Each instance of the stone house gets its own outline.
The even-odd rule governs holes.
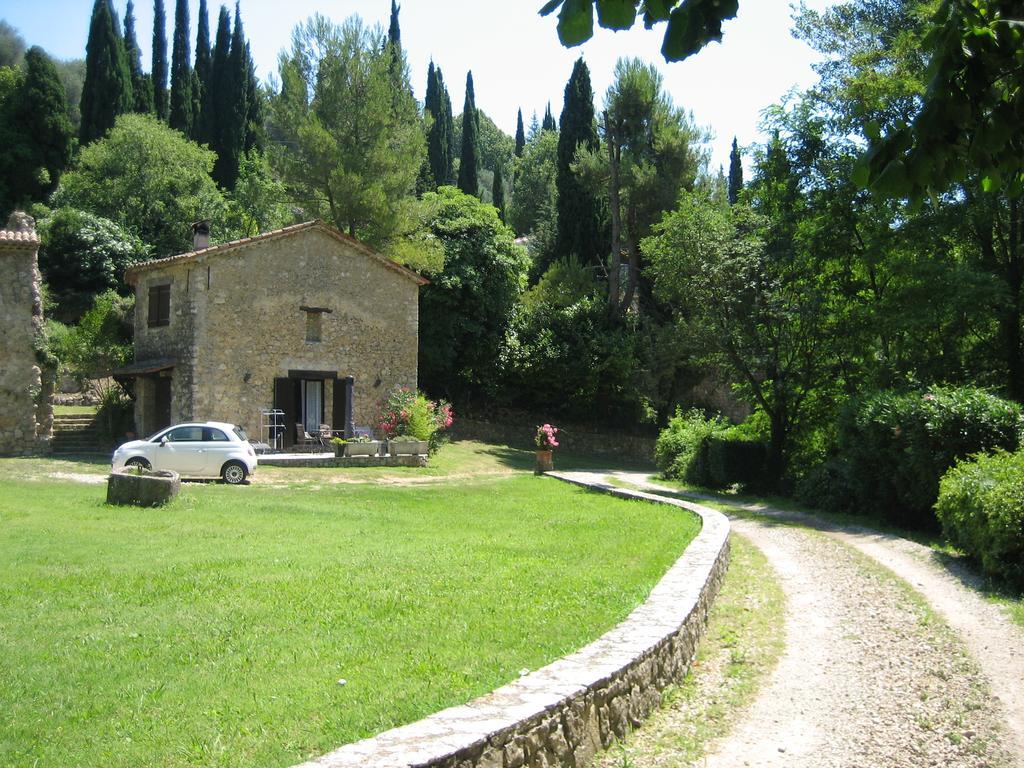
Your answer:
[[[37,254],[40,242],[32,217],[16,211],[11,216],[5,229],[0,229],[0,303],[0,454],[24,455],[47,450],[52,426],[52,400],[54,371],[41,368],[38,351],[43,332],[43,313],[41,295],[41,282]]]
[[[321,221],[312,221],[237,241],[209,247],[209,222],[197,223],[193,251],[136,265],[126,270],[125,279],[135,290],[134,362],[114,374],[134,394],[136,430],[146,436],[169,424],[193,420],[218,420],[242,425],[253,438],[261,437],[261,410],[273,408],[284,411],[284,446],[295,443],[298,423],[310,432],[325,424],[350,435],[355,425],[372,425],[380,401],[397,386],[417,387],[418,289],[427,280]]]

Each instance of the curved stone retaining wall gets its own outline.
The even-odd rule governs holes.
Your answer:
[[[469,703],[444,710],[422,720],[343,747],[297,768],[541,768],[584,765],[594,754],[638,724],[659,704],[661,691],[671,683],[680,681],[689,667],[706,627],[708,612],[728,565],[728,521],[722,514],[707,507],[603,485],[598,476],[581,473],[549,473],[562,480],[599,489],[624,498],[638,498],[687,508],[702,517],[702,530],[642,604],[619,625],[583,649]]]

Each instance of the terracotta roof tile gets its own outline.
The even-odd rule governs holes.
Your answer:
[[[38,245],[40,240],[37,232],[33,230],[27,231],[13,231],[4,229],[0,229],[0,244],[29,244]]]
[[[318,229],[347,244],[364,254],[379,261],[389,268],[421,285],[428,284],[428,280],[418,273],[393,261],[364,243],[342,232],[320,220],[313,220],[271,231],[254,236],[179,254],[139,263],[127,269],[124,274],[126,282],[131,283],[137,275],[150,269],[192,261],[202,256],[215,255],[263,241],[275,239],[305,230]]]

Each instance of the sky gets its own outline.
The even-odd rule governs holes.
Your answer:
[[[472,68],[477,104],[501,129],[514,136],[517,110],[521,108],[528,127],[532,112],[541,117],[549,101],[556,119],[561,110],[565,85],[577,57],[582,54],[590,69],[598,110],[611,83],[616,59],[627,55],[657,64],[675,104],[692,112],[698,125],[710,128],[716,138],[710,143],[712,171],[727,163],[734,134],[742,147],[765,139],[758,129],[762,111],[794,88],[805,89],[817,80],[811,66],[818,56],[790,34],[792,11],[788,0],[742,0],[738,17],[724,25],[724,42],[710,45],[686,62],[665,63],[659,54],[664,25],[648,31],[639,23],[631,31],[614,33],[598,29],[592,40],[574,49],[564,49],[557,40],[555,17],[536,14],[543,0],[405,0],[399,4],[401,32],[415,94],[422,101],[430,59],[442,68],[455,111],[462,112],[466,71]],[[317,11],[339,23],[355,13],[371,24],[387,25],[391,0],[241,0],[242,20],[261,79],[276,71],[278,54],[290,44],[291,29]],[[0,0],[0,17],[19,30],[29,45],[40,45],[56,58],[83,57],[92,2],[88,0]],[[152,0],[135,0],[136,28],[143,54],[143,66],[148,72],[151,54]],[[168,24],[167,37],[170,48],[175,0],[164,0]],[[189,0],[193,48],[199,0]],[[805,0],[807,7],[818,10],[832,4],[832,0]],[[212,27],[216,27],[218,0],[208,0]],[[126,0],[114,0],[115,8],[123,18]]]

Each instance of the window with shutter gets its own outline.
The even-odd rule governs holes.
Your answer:
[[[148,313],[148,327],[154,327],[165,326],[169,325],[170,319],[170,302],[171,284],[165,284],[163,285],[151,286],[149,290]]]

